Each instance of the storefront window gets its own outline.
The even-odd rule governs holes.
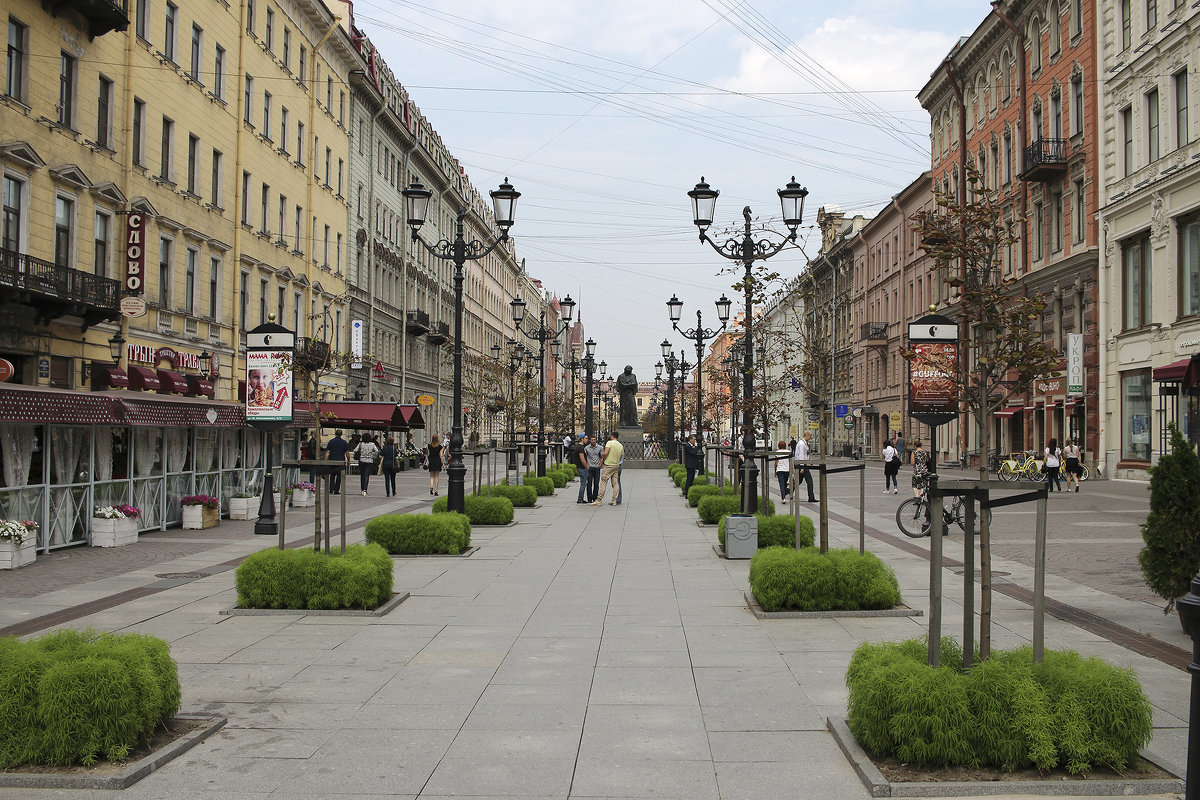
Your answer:
[[[134,428],[134,461],[136,477],[146,477],[161,474],[160,458],[162,433],[160,428]]]
[[[81,427],[51,426],[50,430],[51,450],[51,482],[60,485],[89,482],[88,474],[90,458],[90,429]]]
[[[5,487],[23,487],[29,485],[42,483],[41,440],[42,426],[22,424],[0,424],[0,477]]]
[[[1150,370],[1141,370],[1121,374],[1122,420],[1122,459],[1149,461],[1151,450],[1151,377]]]

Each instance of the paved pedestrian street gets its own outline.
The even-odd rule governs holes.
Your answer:
[[[412,596],[385,617],[221,616],[234,602],[232,563],[272,542],[251,534],[253,523],[224,521],[217,530],[156,533],[119,552],[68,551],[0,579],[0,624],[30,634],[62,625],[149,633],[169,640],[183,686],[183,711],[223,714],[229,723],[213,736],[120,794],[122,798],[571,798],[654,798],[658,800],[749,800],[753,798],[867,798],[868,794],[826,727],[826,719],[846,716],[845,666],[858,643],[922,636],[929,617],[757,620],[744,603],[749,561],[725,561],[715,554],[716,526],[701,526],[662,472],[626,472],[624,505],[577,506],[574,485],[518,513],[514,526],[474,529],[470,557],[396,558],[396,590]],[[1155,708],[1153,750],[1176,764],[1185,763],[1189,676],[1177,666],[1125,646],[1122,636],[1048,615],[1046,644],[1075,650],[1135,668]],[[1125,631],[1186,651],[1191,643],[1149,602],[1108,593],[1075,578],[1051,573],[1046,590],[1059,613],[1103,616]],[[928,603],[928,541],[901,537],[891,517],[897,499],[869,501],[867,546],[896,570],[906,604],[925,611]],[[1006,553],[995,564],[1013,590],[995,594],[995,646],[1007,647],[1029,640],[1033,611],[1019,589],[1032,586],[1032,568]],[[420,473],[401,476],[399,498],[347,497],[352,541],[361,541],[364,522],[382,511],[429,508]],[[857,478],[831,478],[831,545],[857,547]],[[957,636],[962,628],[959,578],[945,570],[944,634]],[[96,790],[0,789],[0,798],[108,798],[118,793]],[[311,540],[302,512],[289,515],[289,541]],[[957,531],[946,540],[946,557],[961,558],[962,535]],[[1025,526],[1032,517],[1003,517],[1000,525]],[[208,574],[194,579],[157,577],[177,573]]]

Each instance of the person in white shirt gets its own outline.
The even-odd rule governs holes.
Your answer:
[[[884,494],[888,494],[889,490],[893,493],[898,493],[898,484],[897,477],[900,462],[898,453],[890,440],[885,440],[882,455],[882,459],[884,463],[885,489]]]
[[[1058,446],[1057,438],[1051,438],[1044,452],[1043,470],[1046,476],[1047,482],[1051,484],[1053,488],[1047,491],[1055,490],[1061,493],[1062,489],[1060,479],[1059,470],[1061,462],[1062,451]]]
[[[793,460],[798,471],[797,478],[797,488],[802,480],[806,484],[808,497],[807,502],[818,502],[814,495],[813,484],[811,473],[807,466],[809,458],[809,440],[811,436],[811,431],[807,431],[801,439],[797,441]]]
[[[1079,493],[1080,477],[1082,473],[1081,460],[1081,450],[1074,439],[1068,439],[1066,448],[1063,448],[1064,468],[1067,480],[1067,490],[1071,491],[1072,481],[1074,484],[1074,491]]]

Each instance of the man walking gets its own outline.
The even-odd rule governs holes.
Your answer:
[[[611,482],[613,490],[613,498],[609,505],[616,505],[620,492],[619,486],[617,482],[617,473],[623,454],[623,445],[619,442],[617,433],[613,432],[609,436],[609,440],[602,452],[602,461],[603,465],[601,469],[599,492],[597,497],[590,505],[601,505],[608,486]]]
[[[703,446],[698,444],[695,434],[691,434],[683,446],[684,452],[684,464],[686,472],[686,479],[683,492],[685,497],[693,484],[695,476],[703,466],[704,450]]]
[[[576,439],[570,455],[572,463],[578,468],[579,488],[577,504],[586,504],[585,496],[587,492],[589,471],[586,456],[584,451],[587,444],[587,436],[581,433]]]
[[[809,441],[811,437],[811,431],[806,431],[801,439],[797,441],[794,457],[795,466],[798,470],[797,477],[797,489],[801,480],[806,484],[808,498],[806,502],[818,502],[814,495],[813,482],[811,474],[807,464],[809,460]]]
[[[342,436],[343,430],[337,429],[333,438],[328,441],[324,449],[327,459],[333,461],[340,461],[344,466],[347,462],[347,454],[350,448],[349,444]],[[343,470],[334,470],[330,477],[330,494],[336,495],[340,494],[342,475]]]
[[[894,443],[894,447],[898,460],[898,464],[901,465],[905,463],[906,451],[906,441],[902,432],[903,431],[898,431]]]
[[[593,434],[589,439],[588,445],[584,449],[584,457],[587,468],[587,499],[590,504],[596,500],[599,490],[602,460],[604,451],[597,442],[597,437]]]

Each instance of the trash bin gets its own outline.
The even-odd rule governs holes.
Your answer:
[[[750,515],[727,515],[725,519],[725,551],[727,559],[750,559],[758,552],[758,521],[756,516]]]

